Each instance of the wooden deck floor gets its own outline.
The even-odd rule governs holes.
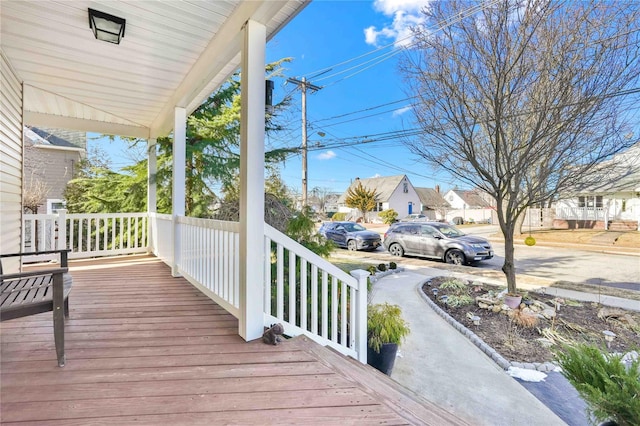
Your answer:
[[[1,323],[1,371],[0,420],[2,424],[91,425],[135,424],[139,425],[286,424],[402,424],[463,425],[464,421],[418,397],[371,368],[357,363],[302,337],[288,340],[277,346],[268,346],[259,341],[245,342],[237,335],[237,320],[194,288],[184,279],[171,277],[169,268],[154,257],[133,256],[100,260],[71,262],[74,285],[70,298],[71,315],[66,325],[66,345],[67,363],[64,368],[57,367],[53,338],[51,312]]]

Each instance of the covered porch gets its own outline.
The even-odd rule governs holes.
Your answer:
[[[155,256],[130,255],[98,259],[76,260],[69,263],[74,282],[66,330],[67,366],[57,368],[50,313],[4,322],[1,331],[1,424],[94,425],[133,424],[149,425],[166,424],[383,424],[461,425],[463,421],[405,389],[373,369],[301,336],[287,340],[276,346],[266,345],[260,339],[247,342],[238,335],[238,320],[199,291],[183,278],[172,278],[170,268]]]

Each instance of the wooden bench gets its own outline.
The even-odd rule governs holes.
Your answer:
[[[53,311],[54,338],[58,363],[61,368],[65,365],[64,334],[65,318],[69,316],[69,305],[68,299],[72,284],[72,279],[68,271],[67,255],[70,250],[56,250],[37,252],[4,254],[0,255],[0,321],[9,320],[50,311]],[[18,273],[3,274],[2,260],[7,258],[46,255],[59,254],[60,267],[43,269],[43,266],[34,266],[31,270]]]

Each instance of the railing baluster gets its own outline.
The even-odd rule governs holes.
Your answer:
[[[308,282],[307,277],[307,261],[301,257],[300,262],[301,266],[300,281],[300,327],[304,330],[308,330],[307,319],[307,308],[308,304],[307,295]]]
[[[292,324],[297,325],[296,316],[296,287],[297,283],[296,264],[296,254],[290,250],[288,251],[289,257],[289,296],[288,300],[289,310],[288,322]]]
[[[331,288],[331,340],[334,342],[338,342],[337,336],[338,332],[338,306],[339,302],[338,297],[338,285],[336,277],[332,277]]]
[[[284,318],[284,252],[283,247],[279,242],[277,245],[277,260],[276,295],[276,316],[279,320]]]
[[[321,332],[321,336],[328,339],[328,275],[326,271],[322,271],[322,288],[321,295],[322,299]]]
[[[318,334],[318,316],[319,312],[318,305],[318,266],[312,263],[311,272],[312,276],[311,277],[311,331],[314,334]]]
[[[340,344],[347,347],[347,297],[348,291],[346,283],[341,282],[340,293],[340,301],[341,321],[340,319],[341,333]]]

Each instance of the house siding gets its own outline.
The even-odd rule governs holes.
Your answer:
[[[408,178],[404,178],[393,192],[389,200],[387,208],[395,210],[398,214],[398,218],[402,218],[409,214],[409,203],[412,203],[412,213],[421,213],[421,206],[418,194]],[[404,185],[405,179],[407,183],[407,193],[404,192]]]
[[[21,82],[10,66],[3,52],[0,49],[0,81],[2,89],[0,93],[0,186],[0,253],[10,253],[20,251],[21,244],[22,200],[22,175],[23,169],[22,136],[23,130],[22,109],[23,95]]]
[[[48,190],[47,199],[62,199],[64,191],[69,180],[73,179],[74,170],[81,158],[80,151],[62,150],[54,148],[33,147],[29,147],[28,152],[25,156],[25,180],[27,181],[31,178],[37,178],[46,183]]]

